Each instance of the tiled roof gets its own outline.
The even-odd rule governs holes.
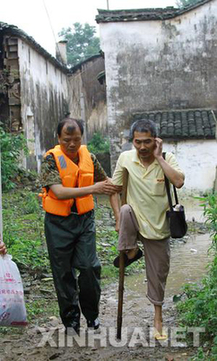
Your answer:
[[[213,0],[198,0],[196,3],[188,5],[184,7],[180,8],[169,7],[163,8],[150,8],[140,9],[118,10],[106,10],[98,9],[99,15],[96,16],[96,22],[98,23],[111,22],[136,21],[159,20],[164,20],[173,18],[189,11]]]
[[[203,109],[195,110],[189,110],[160,111],[151,112],[137,113],[133,114],[132,121],[135,121],[139,119],[147,118],[147,117],[155,122],[158,130],[158,134],[161,138],[166,139],[174,140],[185,139],[215,139],[216,129],[216,115],[217,113],[212,110],[205,110]]]

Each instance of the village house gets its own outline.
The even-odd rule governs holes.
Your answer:
[[[183,191],[190,193],[198,193],[212,190],[216,176],[217,153],[216,130],[217,98],[217,0],[200,0],[196,4],[180,9],[169,7],[162,9],[106,10],[99,10],[96,20],[100,27],[100,34],[101,48],[104,53],[107,96],[107,109],[109,136],[111,140],[111,158],[113,170],[120,151],[132,148],[128,140],[129,128],[132,122],[147,115],[156,122],[159,134],[164,141],[164,149],[175,153],[181,167],[185,170],[186,182]]]
[[[105,117],[106,100],[105,85],[99,74],[104,71],[104,60],[100,54],[92,57],[70,69],[66,66],[66,44],[63,40],[57,44],[57,58],[53,57],[29,36],[15,26],[0,22],[0,121],[12,132],[18,132],[23,131],[27,139],[30,154],[23,158],[23,164],[26,169],[34,169],[40,172],[41,159],[43,154],[57,142],[56,129],[59,120],[68,115],[85,120],[85,143],[96,130],[101,131],[104,135],[107,131],[107,124],[101,120]]]
[[[57,43],[57,59],[47,53],[35,40],[13,25],[0,23],[0,121],[7,125],[12,132],[24,131],[31,154],[24,159],[24,166],[28,169],[40,169],[42,154],[57,142],[56,135],[56,127],[59,120],[67,114],[85,120],[84,142],[88,141],[96,131],[109,136],[111,143],[111,153],[112,171],[120,152],[131,147],[128,140],[129,128],[133,121],[147,115],[156,122],[160,136],[164,141],[164,150],[173,151],[186,174],[185,192],[205,192],[212,189],[216,178],[216,157],[217,145],[216,141],[217,39],[217,0],[200,0],[197,4],[180,9],[171,7],[163,9],[118,10],[114,11],[100,10],[96,19],[100,26],[101,47],[103,56],[99,54],[90,58],[70,69],[66,65],[66,42]]]

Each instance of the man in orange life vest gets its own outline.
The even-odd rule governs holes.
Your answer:
[[[42,196],[43,207],[46,212],[45,219],[45,232],[51,266],[59,304],[60,314],[64,326],[78,333],[80,326],[80,308],[87,321],[87,326],[96,329],[100,326],[98,318],[100,294],[100,276],[101,266],[96,254],[94,209],[93,194],[101,194],[112,195],[117,191],[117,187],[111,184],[106,174],[94,155],[89,153],[86,146],[81,145],[83,126],[81,121],[65,117],[58,125],[57,129],[59,145],[48,151],[44,157],[41,170],[42,185],[44,192]],[[79,293],[77,287],[75,268],[80,271],[78,278]]]

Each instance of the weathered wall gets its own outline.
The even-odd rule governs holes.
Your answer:
[[[217,103],[217,0],[214,0],[171,20],[161,21],[140,21],[109,23],[100,23],[100,31],[101,47],[105,54],[108,119],[109,133],[112,140],[112,166],[114,166],[117,157],[121,150],[120,143],[120,136],[129,126],[132,113],[138,111],[197,108],[204,108],[217,109]]]
[[[103,135],[107,135],[107,117],[106,96],[105,85],[98,82],[97,76],[100,72],[104,70],[104,59],[101,57],[97,57],[85,62],[69,77],[70,85],[70,99],[69,108],[71,116],[80,118],[86,121],[86,137],[87,141],[90,140],[94,132],[100,131]]]
[[[31,153],[27,160],[27,168],[40,170],[41,157],[43,153],[54,145],[56,140],[56,129],[58,121],[63,118],[68,108],[68,76],[48,61],[25,42],[19,38],[18,45],[20,80],[21,112],[22,121]]]
[[[18,48],[18,41],[17,37],[9,36],[3,36],[3,33],[1,31],[0,42],[1,51],[0,55],[1,71],[0,102],[0,119],[6,127],[6,128],[12,132],[18,132],[22,129],[21,112],[20,85],[19,65]]]

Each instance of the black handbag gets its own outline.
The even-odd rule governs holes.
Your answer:
[[[170,210],[167,211],[167,217],[169,222],[171,237],[174,238],[180,238],[184,237],[186,233],[188,228],[185,217],[185,213],[184,206],[179,204],[178,199],[176,188],[173,184],[173,188],[175,197],[175,201],[176,203],[174,206],[172,203],[172,199],[170,191],[170,187],[168,178],[164,175],[165,179],[165,183],[169,204]],[[163,156],[165,160],[165,154],[167,153],[163,153]]]

